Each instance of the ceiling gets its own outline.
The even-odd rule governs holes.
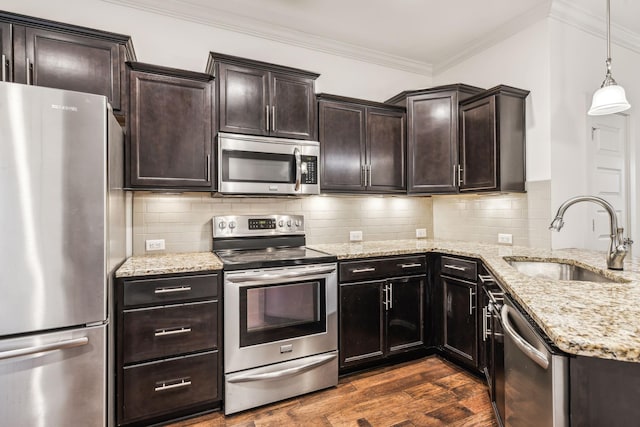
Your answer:
[[[566,21],[569,15],[578,15],[598,33],[604,33],[605,0],[361,0],[103,0],[108,2],[160,13],[213,26],[240,32],[421,73],[431,74],[434,70],[441,69],[467,54],[509,36],[525,26],[557,11],[557,15]],[[611,0],[612,32],[619,31],[640,36],[640,2],[636,0]]]

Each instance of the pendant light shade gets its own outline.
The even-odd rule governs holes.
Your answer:
[[[591,107],[587,114],[593,116],[611,114],[624,111],[630,108],[630,105],[626,98],[624,89],[616,83],[611,74],[610,33],[610,0],[607,0],[607,55],[606,64],[607,70],[605,78],[600,88],[594,93]]]

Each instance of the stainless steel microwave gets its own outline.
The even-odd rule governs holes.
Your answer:
[[[320,190],[319,181],[319,142],[224,133],[218,133],[218,147],[217,151],[218,167],[218,192],[224,194],[262,194],[285,195],[306,195],[319,194]]]

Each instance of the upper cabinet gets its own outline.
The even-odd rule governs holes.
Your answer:
[[[125,60],[136,60],[130,37],[122,35],[48,21],[4,12],[0,12],[0,41],[2,60],[2,80],[7,81],[97,94],[106,96],[115,112],[123,112],[126,101],[126,86],[124,82]]]
[[[407,193],[412,194],[423,193],[427,194],[448,193],[457,193],[458,137],[458,108],[459,102],[475,94],[480,93],[484,89],[462,84],[456,84],[421,90],[403,92],[387,101],[392,104],[406,106],[407,112]]]
[[[378,103],[331,95],[321,94],[319,98],[319,138],[321,146],[321,188],[323,192],[382,193],[405,192],[406,188],[405,154],[406,150],[405,127],[406,116],[404,108]]]
[[[207,66],[207,72],[216,76],[216,109],[218,113],[218,130],[226,132],[312,140],[316,138],[316,114],[314,81],[320,75],[310,72],[211,52]]]
[[[213,172],[214,162],[212,154],[213,142],[213,77],[208,74],[198,73],[134,62],[128,64],[128,78],[130,89],[130,106],[127,121],[127,141],[126,182],[127,188],[203,191],[212,191],[214,187]]]
[[[460,137],[459,186],[460,192],[477,191],[525,191],[525,100],[529,91],[501,85],[462,101],[460,105]]]

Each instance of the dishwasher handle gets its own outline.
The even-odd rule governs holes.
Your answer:
[[[503,305],[500,313],[502,326],[507,335],[512,339],[517,347],[533,361],[545,370],[549,368],[549,361],[547,355],[535,348],[521,336],[516,332],[509,319],[509,315],[512,310],[507,304]]]

